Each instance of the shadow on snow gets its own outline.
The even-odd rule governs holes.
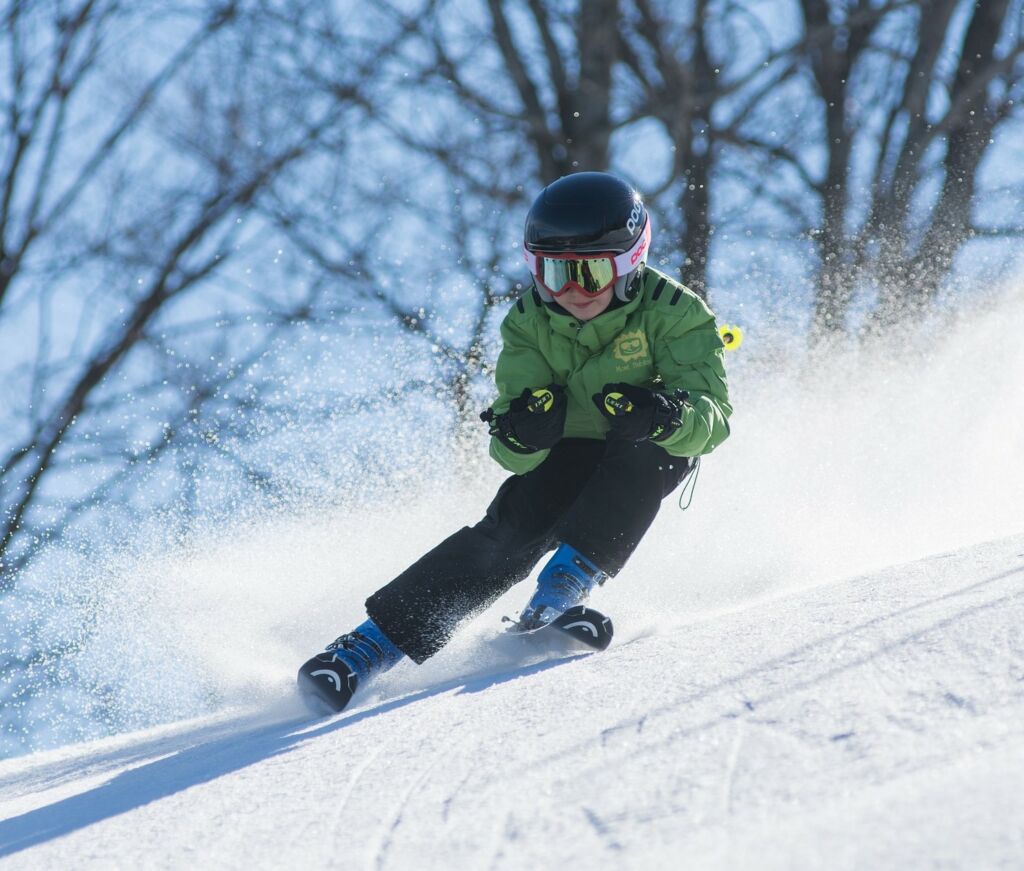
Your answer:
[[[86,827],[287,752],[306,742],[351,726],[357,723],[458,688],[459,693],[473,693],[582,658],[588,654],[578,654],[545,661],[506,672],[449,681],[373,707],[331,720],[316,728],[307,729],[316,718],[299,717],[268,725],[251,726],[252,718],[244,718],[232,728],[228,723],[216,731],[228,730],[229,734],[179,751],[120,773],[100,786],[0,822],[0,857],[7,856]],[[209,734],[209,727],[201,727],[193,733],[152,742],[151,752],[160,752],[170,743]],[[125,748],[124,755],[129,762],[140,755],[134,748]],[[107,754],[106,759],[114,761],[117,754]]]

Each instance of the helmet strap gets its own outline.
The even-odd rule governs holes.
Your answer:
[[[616,279],[615,286],[615,297],[624,302],[628,302],[637,297],[642,285],[642,280],[646,264],[642,263],[626,275]]]

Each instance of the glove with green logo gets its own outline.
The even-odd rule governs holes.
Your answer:
[[[552,447],[563,437],[567,403],[563,387],[553,383],[544,388],[524,389],[521,395],[511,401],[508,411],[496,415],[492,408],[481,413],[480,418],[489,424],[489,432],[514,452],[525,454]]]
[[[611,383],[605,385],[601,393],[594,394],[592,398],[599,411],[608,419],[610,426],[608,437],[634,441],[652,440],[657,441],[665,439],[681,425],[685,401],[688,397],[686,391],[679,390],[669,394],[626,383]]]

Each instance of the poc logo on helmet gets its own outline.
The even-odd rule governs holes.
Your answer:
[[[636,250],[630,258],[630,264],[634,266],[643,254],[646,248],[647,244],[645,239]]]
[[[630,234],[635,234],[638,229],[638,223],[643,213],[642,203],[639,200],[635,201],[629,218],[626,223],[626,227]]]

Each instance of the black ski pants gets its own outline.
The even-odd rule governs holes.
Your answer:
[[[367,613],[402,651],[420,664],[444,646],[460,620],[489,606],[528,574],[542,556],[562,542],[571,545],[612,577],[621,570],[657,514],[662,499],[676,488],[692,468],[692,459],[673,457],[653,442],[565,438],[553,447],[544,462],[531,472],[505,480],[480,523],[458,530],[366,601]]]

